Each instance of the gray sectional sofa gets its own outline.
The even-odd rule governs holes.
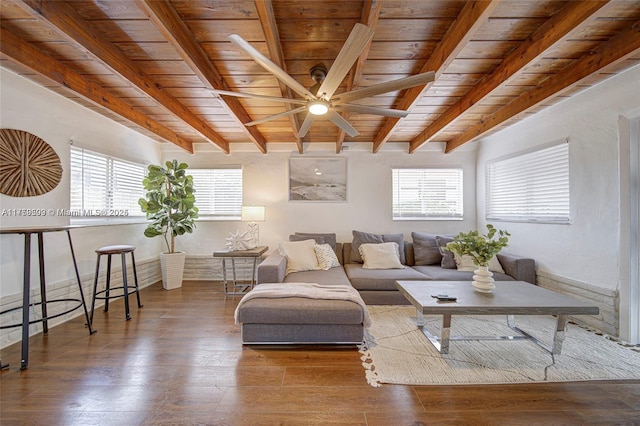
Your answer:
[[[399,242],[404,255],[404,269],[364,269],[356,254],[358,245],[364,242],[369,242],[375,234],[366,234],[354,230],[354,240],[349,243],[335,243],[335,235],[329,234],[301,234],[306,238],[316,238],[318,242],[331,242],[341,266],[325,270],[295,272],[285,275],[287,263],[287,259],[276,251],[271,253],[257,268],[257,283],[306,282],[324,284],[339,284],[350,285],[357,289],[365,303],[371,305],[378,304],[393,305],[410,304],[394,285],[396,280],[427,280],[472,281],[473,272],[459,271],[455,268],[455,263],[451,266],[452,258],[447,260],[447,251],[443,257],[441,247],[451,240],[449,236],[412,232],[412,242],[403,241],[402,234],[378,235],[380,241],[392,241]],[[533,259],[501,252],[497,257],[505,273],[494,272],[494,278],[498,281],[520,280],[535,284],[535,263]],[[300,236],[293,235],[290,240],[300,239]]]

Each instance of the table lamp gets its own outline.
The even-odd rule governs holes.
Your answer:
[[[259,227],[256,222],[265,222],[265,206],[256,206],[252,205],[250,206],[242,206],[242,211],[241,220],[245,222],[249,222],[248,226],[249,228],[249,233],[252,239],[254,244],[257,246],[259,242]]]

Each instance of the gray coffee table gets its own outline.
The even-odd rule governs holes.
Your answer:
[[[564,337],[567,315],[591,315],[600,313],[598,307],[582,302],[571,297],[548,290],[523,281],[509,281],[495,282],[496,287],[493,293],[481,293],[474,290],[470,281],[396,281],[396,288],[416,307],[417,315],[416,321],[418,327],[440,353],[448,353],[450,340],[510,340],[529,339],[552,354],[560,354]],[[452,315],[507,315],[508,326],[519,334],[512,336],[450,336],[451,319]],[[557,318],[552,347],[549,347],[516,326],[514,315],[556,315]],[[443,319],[440,338],[432,334],[426,328],[424,315],[442,315]],[[431,295],[446,294],[457,297],[456,302],[439,302]]]

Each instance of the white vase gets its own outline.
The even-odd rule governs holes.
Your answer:
[[[186,252],[177,252],[175,253],[161,253],[160,256],[163,287],[166,290],[170,290],[182,287],[182,282]]]
[[[493,273],[489,271],[488,266],[479,266],[474,272],[472,284],[476,290],[476,291],[484,293],[491,293],[495,288]]]

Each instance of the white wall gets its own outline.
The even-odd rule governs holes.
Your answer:
[[[277,144],[270,144],[268,155],[252,152],[237,152],[227,155],[200,143],[194,156],[172,149],[164,151],[164,160],[176,158],[189,164],[191,168],[200,168],[226,164],[239,164],[243,166],[244,204],[266,205],[266,221],[260,224],[260,243],[275,251],[279,242],[288,241],[288,235],[295,232],[335,232],[339,242],[351,242],[353,230],[376,233],[404,233],[405,239],[410,240],[412,231],[451,233],[472,229],[475,225],[475,152],[473,146],[450,155],[445,155],[441,144],[433,144],[425,150],[411,155],[406,153],[406,146],[402,145],[403,152],[392,146],[377,154],[371,154],[369,143],[364,146],[352,146],[350,150],[339,155],[348,159],[348,201],[340,203],[308,202],[288,202],[288,159],[299,154],[289,152],[286,147],[280,152]],[[425,167],[442,165],[463,166],[465,191],[464,206],[464,221],[393,221],[391,207],[391,167]],[[229,232],[248,229],[246,224],[239,221],[217,222],[206,222],[200,221],[194,234],[178,237],[177,246],[191,254],[211,254],[214,250],[223,249]],[[303,156],[331,157],[335,156],[333,144],[312,144]]]
[[[26,131],[41,138],[54,148],[60,159],[64,170],[61,183],[49,193],[34,197],[12,197],[0,194],[0,209],[6,213],[0,217],[0,228],[28,227],[50,225],[67,225],[70,217],[49,215],[42,217],[11,216],[7,209],[69,209],[69,164],[70,140],[82,147],[133,161],[145,163],[160,161],[160,150],[158,144],[147,137],[133,131],[7,70],[0,68],[0,127]],[[95,249],[101,246],[116,243],[137,245],[136,258],[142,260],[157,256],[161,249],[160,242],[143,237],[144,224],[106,226],[71,231],[81,274],[92,273],[95,267]],[[0,296],[5,297],[22,292],[23,235],[1,235],[0,240]],[[74,276],[68,245],[65,233],[52,233],[45,235],[46,276],[49,283],[67,280]],[[32,244],[32,276],[37,277],[37,245],[34,236]],[[32,288],[38,286],[37,279],[32,283]]]
[[[532,224],[499,222],[493,223],[499,228],[509,230],[513,236],[509,250],[536,259],[538,270],[606,289],[617,289],[619,285],[619,263],[620,201],[618,158],[619,154],[618,119],[640,107],[640,65],[545,110],[479,142],[477,167],[478,227],[485,227],[485,179],[484,168],[487,161],[563,138],[568,138],[570,150],[571,225]]]

